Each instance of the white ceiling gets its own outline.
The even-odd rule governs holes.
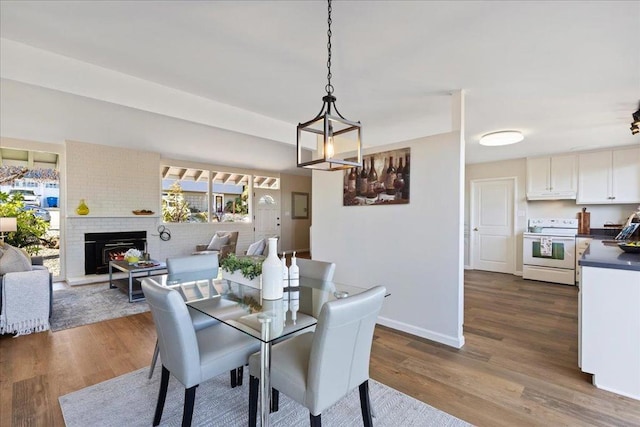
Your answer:
[[[2,136],[47,140],[59,138],[118,145],[134,144],[175,157],[218,162],[227,150],[227,163],[282,171],[294,167],[295,124],[311,119],[320,109],[326,81],[326,1],[41,1],[2,1],[0,5]],[[463,89],[466,94],[466,161],[471,163],[640,143],[640,135],[632,136],[628,126],[640,99],[640,1],[512,1],[334,1],[333,6],[333,82],[339,110],[347,118],[363,122],[365,148],[450,131],[451,91]],[[234,150],[213,149],[204,143],[213,127],[264,137],[264,147],[274,146],[273,156],[242,146]],[[526,137],[522,143],[506,147],[482,147],[477,143],[482,134],[502,129],[520,129]]]

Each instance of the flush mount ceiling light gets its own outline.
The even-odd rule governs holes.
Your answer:
[[[632,114],[633,120],[630,129],[632,133],[632,135],[638,134],[640,131],[640,106],[637,111]]]
[[[499,131],[490,133],[483,135],[480,139],[480,144],[486,146],[500,146],[514,144],[519,142],[524,139],[523,135],[520,131],[510,130],[503,131]]]
[[[360,122],[351,121],[345,118],[340,114],[335,105],[336,99],[333,95],[334,88],[331,83],[331,22],[331,0],[328,0],[328,29],[327,34],[328,38],[327,49],[328,53],[326,95],[322,98],[323,104],[321,111],[315,118],[297,125],[297,167],[324,170],[339,170],[362,166],[361,141],[361,126]]]

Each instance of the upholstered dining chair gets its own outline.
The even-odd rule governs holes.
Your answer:
[[[300,276],[327,281],[332,281],[336,267],[335,263],[300,258],[296,258],[296,262],[299,268]]]
[[[259,350],[260,345],[258,340],[223,324],[215,325],[196,331],[186,305],[177,291],[161,285],[152,278],[143,278],[142,288],[150,308],[157,332],[162,368],[160,388],[153,423],[154,427],[160,423],[165,402],[170,374],[185,386],[185,395],[182,426],[190,426],[193,414],[196,387],[201,383],[227,371],[246,364],[250,354]]]
[[[310,413],[310,423],[312,427],[321,427],[321,413],[341,399],[355,388],[359,386],[359,391],[362,415],[365,426],[372,426],[372,419],[368,388],[370,354],[376,320],[382,305],[386,291],[385,287],[377,286],[354,296],[325,303],[322,308],[315,331],[299,335],[274,345],[272,349],[270,379],[272,386],[307,408]],[[258,352],[249,358],[250,384],[249,415],[249,426],[256,426],[257,405],[260,370],[260,356]]]
[[[169,276],[188,273],[193,276],[194,280],[201,279],[207,279],[218,276],[218,256],[215,254],[205,254],[205,255],[177,257],[173,258],[167,258],[166,263]],[[189,311],[195,331],[200,330],[218,323],[217,320],[198,311],[189,308]],[[156,344],[150,367],[149,378],[152,377],[157,361],[159,350],[158,343],[156,340]],[[231,375],[231,383],[232,387],[236,385],[235,370]]]

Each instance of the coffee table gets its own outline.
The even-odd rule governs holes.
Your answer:
[[[133,280],[142,277],[161,275],[167,273],[166,263],[152,260],[148,262],[153,262],[154,266],[142,266],[136,263],[130,265],[127,261],[121,260],[109,262],[109,289],[118,288],[128,294],[129,302],[143,301],[145,298],[139,280]],[[123,272],[128,273],[128,279],[113,279],[113,269]]]

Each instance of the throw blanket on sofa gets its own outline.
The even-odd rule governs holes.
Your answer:
[[[16,333],[16,336],[28,334],[32,332],[40,332],[50,329],[49,318],[49,298],[48,271],[43,270],[39,271],[17,272],[4,275],[2,290],[2,310],[0,316],[0,333]],[[34,275],[42,275],[43,277],[34,279]]]

